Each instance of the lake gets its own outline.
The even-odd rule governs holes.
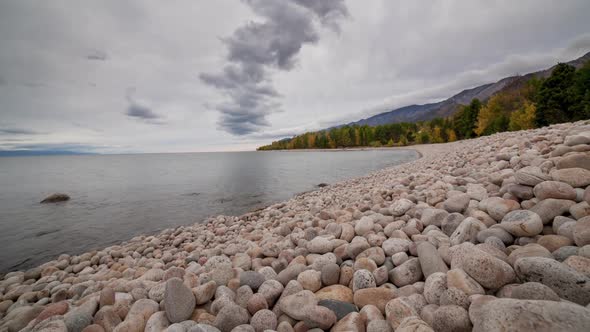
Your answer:
[[[318,183],[330,183],[367,174],[372,171],[417,159],[419,155],[413,150],[389,150],[294,152],[243,152],[164,154],[52,156],[0,157],[0,272],[29,268],[54,258],[63,253],[77,254],[119,243],[141,234],[153,234],[162,229],[201,222],[209,216],[221,214],[237,215],[290,198],[299,193],[318,189]],[[38,204],[43,198],[55,192],[67,193],[72,198],[68,202],[53,204]]]

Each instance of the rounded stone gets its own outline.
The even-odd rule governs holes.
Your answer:
[[[564,260],[564,264],[581,273],[589,277],[590,277],[590,258],[585,257],[581,256],[573,255]]]
[[[423,276],[420,263],[418,258],[411,258],[399,266],[390,271],[390,280],[398,287],[400,287],[412,284],[421,280]]]
[[[298,320],[304,320],[309,316],[309,312],[314,309],[317,305],[317,300],[314,294],[308,290],[304,290],[299,292],[292,295],[287,296],[283,298],[279,302],[280,309],[286,314],[292,318]]]
[[[386,320],[373,320],[369,321],[366,328],[366,332],[393,332],[393,330],[390,325]]]
[[[571,200],[575,200],[577,195],[573,187],[567,183],[555,181],[545,181],[538,184],[534,187],[533,192],[536,197],[541,200],[549,198],[562,199]]]
[[[366,306],[374,306],[384,313],[386,304],[391,300],[397,296],[396,291],[393,289],[382,287],[376,288],[367,288],[358,290],[354,294],[354,303],[357,307],[362,309]]]
[[[535,213],[541,217],[543,224],[547,224],[554,220],[557,217],[569,211],[570,207],[576,203],[570,200],[554,199],[550,198],[548,199],[542,200],[529,209],[531,211]]]
[[[528,210],[516,210],[506,214],[499,225],[505,230],[514,236],[523,237],[531,237],[540,234],[543,229],[543,223],[539,215]]]
[[[354,271],[363,269],[372,272],[376,269],[377,269],[377,264],[372,260],[368,258],[360,258],[357,256],[354,262],[353,267]]]
[[[233,304],[229,304],[224,306],[218,313],[216,317],[213,325],[223,332],[230,332],[234,328],[239,325],[243,324],[247,324],[249,320],[249,316],[247,310],[237,305]]]
[[[353,291],[348,287],[341,285],[333,285],[331,286],[325,287],[316,292],[315,295],[318,300],[322,300],[327,299],[341,301],[351,303],[353,303]]]
[[[440,299],[440,306],[455,305],[468,309],[470,304],[470,300],[468,295],[461,290],[457,288],[448,288],[441,294]]]
[[[385,308],[386,318],[395,331],[400,325],[400,324],[405,318],[413,316],[419,316],[418,311],[414,307],[410,300],[406,297],[398,297],[388,302]]]
[[[394,265],[397,266],[398,266],[402,264],[409,259],[409,258],[406,252],[401,252],[394,254],[391,258]]]
[[[277,318],[274,312],[267,309],[263,309],[255,313],[251,318],[250,323],[256,332],[262,332],[266,330],[275,330],[277,326]]]
[[[575,188],[581,188],[590,185],[590,170],[585,169],[581,168],[564,168],[566,169],[553,170],[550,174],[555,181],[563,182],[568,184]]]
[[[365,250],[356,256],[356,260],[358,260],[362,258],[366,258],[371,260],[375,262],[376,265],[378,266],[382,265],[385,261],[385,254],[383,249],[379,247],[372,247]]]
[[[170,323],[166,317],[166,313],[161,311],[157,312],[150,316],[146,323],[145,329],[144,332],[157,332],[165,330],[170,324]]]
[[[479,207],[486,211],[494,220],[501,220],[511,211],[517,210],[519,207],[519,203],[513,200],[505,199],[497,197],[490,197],[480,202]]]
[[[572,303],[563,302],[532,300],[508,299],[503,299],[489,298],[484,296],[474,301],[470,308],[469,315],[474,325],[474,331],[532,331],[536,330],[555,331],[590,331],[590,314],[586,308]]]
[[[402,198],[395,201],[390,207],[390,208],[392,215],[398,217],[403,215],[415,205],[413,202],[407,199]]]
[[[453,255],[451,265],[452,269],[458,268],[463,270],[479,284],[484,287],[490,289],[498,289],[504,285],[510,283],[515,279],[515,275],[514,271],[510,265],[504,261],[489,254],[475,247],[469,243],[467,243],[457,247]],[[464,246],[468,244],[471,246]]]
[[[482,230],[477,234],[477,238],[478,242],[482,243],[486,242],[486,239],[490,237],[495,237],[500,239],[506,245],[511,245],[514,241],[514,237],[508,232],[502,228],[494,226],[496,227],[489,228]]]
[[[355,292],[360,289],[375,287],[376,287],[376,283],[373,275],[370,271],[362,269],[356,271],[353,276],[353,292]]]
[[[201,324],[196,324],[192,326],[188,329],[188,332],[221,332],[219,329],[213,326],[206,324]]]
[[[297,280],[301,285],[305,289],[314,292],[320,289],[322,284],[321,279],[321,272],[313,270],[308,270],[299,274]]]
[[[173,323],[177,323],[186,320],[191,316],[196,304],[196,300],[191,290],[185,286],[181,279],[175,277],[167,280],[164,298],[164,304],[168,320]]]
[[[527,282],[513,288],[511,293],[511,297],[516,299],[537,300],[560,301],[559,297],[552,289],[547,286],[537,282]]]
[[[562,262],[571,256],[578,255],[579,248],[576,246],[564,246],[552,252],[552,254],[556,260]]]
[[[197,305],[201,305],[206,303],[210,301],[213,297],[216,291],[217,287],[216,282],[212,280],[208,282],[193,289],[193,291]]]
[[[123,321],[121,319],[114,310],[112,306],[105,306],[100,309],[94,316],[94,323],[99,325],[106,331],[113,331],[115,327]]]
[[[58,315],[62,315],[66,313],[68,311],[69,307],[68,303],[66,301],[63,301],[59,302],[50,304],[43,309],[43,310],[35,319],[36,322],[40,322],[51,317]]]
[[[440,297],[447,288],[447,273],[438,272],[432,274],[426,278],[423,294],[428,304],[440,304]]]
[[[108,305],[113,305],[115,302],[115,293],[113,289],[109,287],[105,287],[100,293],[99,302],[99,306],[102,307]]]
[[[449,197],[446,201],[443,202],[443,207],[448,213],[460,212],[464,211],[467,207],[471,198],[468,194],[460,194]]]
[[[440,307],[434,312],[433,327],[435,331],[446,331],[463,332],[467,332],[471,331],[472,327],[468,312],[465,308],[455,305],[445,305]]]
[[[422,210],[421,220],[420,220],[424,226],[434,225],[435,226],[440,227],[442,222],[447,216],[449,214],[446,210],[430,208],[429,208]]]
[[[283,285],[279,282],[275,280],[267,280],[262,284],[258,290],[258,294],[262,295],[268,304],[270,306],[274,305],[275,301],[280,297],[284,289]]]
[[[410,240],[398,238],[390,238],[382,243],[382,248],[384,251],[385,255],[390,256],[394,255],[401,252],[407,252],[409,249],[410,245],[412,242]]]
[[[422,272],[426,278],[432,274],[438,272],[446,273],[449,269],[443,260],[435,246],[428,242],[424,241],[417,245],[417,252]]]
[[[520,280],[528,282],[539,282],[549,287],[560,297],[579,304],[585,306],[590,302],[590,278],[587,276],[571,268],[564,264],[552,259],[541,257],[526,257],[517,260],[515,264],[515,271]]]
[[[586,245],[590,244],[590,216],[581,219],[577,221],[573,231],[574,240],[577,246],[582,247]]]
[[[340,276],[340,266],[337,264],[333,263],[329,263],[329,264],[324,265],[321,270],[321,280],[323,285],[328,286],[333,285],[338,283]]]
[[[253,292],[249,286],[244,285],[244,286],[239,287],[236,292],[236,296],[235,303],[243,307],[247,307],[247,304],[250,298],[254,293]]]
[[[364,216],[356,223],[355,228],[355,233],[360,236],[362,236],[373,230],[374,226],[374,222],[372,218],[370,217]]]
[[[572,240],[564,236],[552,234],[548,235],[543,235],[537,240],[537,244],[538,244],[546,248],[549,252],[553,252],[558,249],[562,247],[569,246],[573,244]]]
[[[327,308],[334,312],[336,316],[337,320],[340,320],[350,313],[353,312],[358,312],[357,306],[353,305],[353,304],[341,301],[333,300],[321,300],[318,302],[318,306],[322,306]]]
[[[245,271],[240,273],[240,285],[242,286],[246,285],[250,287],[253,291],[257,291],[261,284],[265,282],[266,278],[261,273],[254,271]]]
[[[313,328],[318,328],[324,331],[328,330],[336,323],[337,319],[336,314],[330,309],[326,307],[316,305],[307,312],[307,316],[303,320],[306,326]]]
[[[253,315],[257,312],[264,309],[268,309],[269,307],[267,302],[263,295],[256,293],[251,296],[248,301],[246,306],[249,313]]]

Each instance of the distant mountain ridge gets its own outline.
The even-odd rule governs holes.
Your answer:
[[[93,155],[94,153],[79,152],[75,151],[65,150],[0,150],[0,157],[10,157],[33,156],[50,156],[71,155]]]
[[[378,114],[365,119],[333,127],[331,128],[337,128],[346,125],[365,125],[374,126],[393,123],[427,121],[436,118],[440,118],[449,117],[459,110],[460,106],[469,104],[472,99],[476,98],[483,102],[499,92],[507,91],[520,88],[530,79],[534,77],[544,78],[549,76],[555,66],[550,68],[520,76],[512,76],[504,78],[494,83],[490,83],[464,90],[453,96],[445,100],[439,102],[420,105],[412,105],[406,106]],[[581,67],[588,61],[590,61],[590,51],[581,57],[567,63],[577,68]]]

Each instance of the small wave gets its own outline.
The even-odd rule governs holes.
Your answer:
[[[197,192],[194,192],[190,193],[182,194],[182,196],[191,196],[195,197],[201,195],[201,193]]]
[[[42,231],[35,234],[35,237],[39,237],[50,234],[54,233],[59,231],[59,229],[55,229],[55,230]]]
[[[13,270],[18,268],[26,263],[31,260],[31,258],[27,258],[15,264],[9,268],[9,270]]]

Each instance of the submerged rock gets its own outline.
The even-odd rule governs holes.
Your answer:
[[[51,203],[64,202],[70,200],[70,196],[66,194],[62,193],[55,193],[43,199],[40,203],[44,203],[43,204],[47,203]]]

